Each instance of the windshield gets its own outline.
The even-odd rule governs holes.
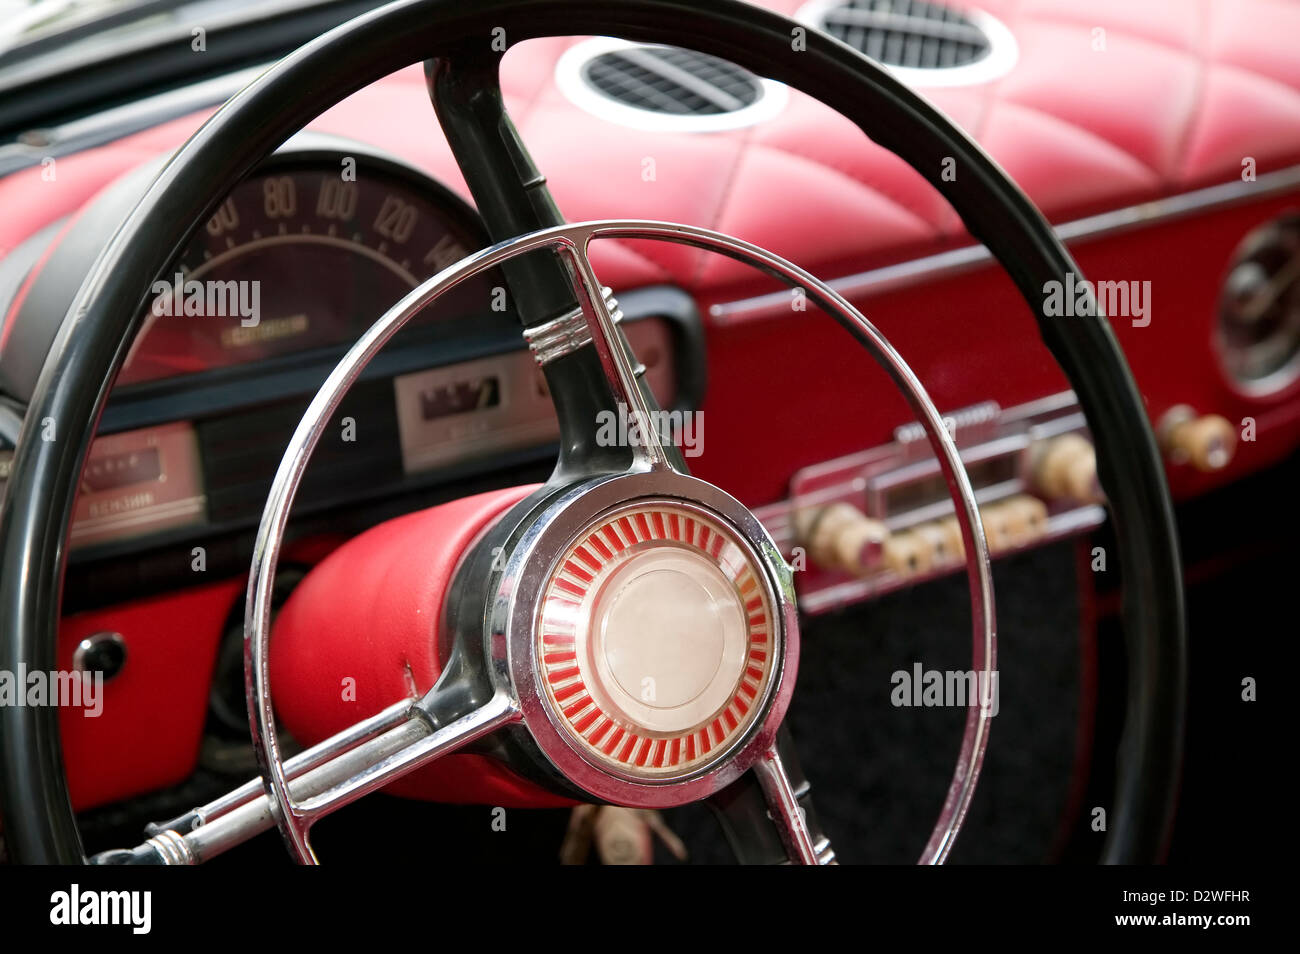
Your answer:
[[[54,51],[66,51],[71,44],[80,47],[109,46],[124,36],[160,28],[176,29],[181,26],[200,28],[214,20],[239,12],[241,8],[280,9],[315,5],[316,0],[162,0],[0,0],[0,69]]]
[[[229,76],[243,69],[262,68],[314,38],[386,0],[0,0],[0,145],[19,141],[31,131],[56,127],[114,107],[210,79]]]

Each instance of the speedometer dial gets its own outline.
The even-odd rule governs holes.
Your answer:
[[[367,157],[314,151],[277,155],[231,193],[154,285],[144,326],[120,373],[118,385],[129,385],[305,351],[348,345],[410,289],[485,243],[474,210],[437,183],[398,163]],[[471,314],[489,308],[492,281],[481,278],[457,289],[440,304],[439,315]]]

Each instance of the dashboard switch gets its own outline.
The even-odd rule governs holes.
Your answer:
[[[900,576],[907,577],[919,575],[929,570],[933,561],[933,551],[924,537],[912,530],[892,535],[885,543],[883,553],[885,566]]]
[[[999,502],[986,505],[981,508],[981,518],[988,548],[991,554],[997,554],[1015,545],[1016,540],[1014,515]]]
[[[912,529],[912,533],[921,540],[930,552],[930,561],[932,565],[946,565],[959,561],[962,557],[964,550],[960,536],[960,530],[954,519],[950,528],[945,521],[934,521],[921,524]]]
[[[121,672],[125,664],[127,656],[125,641],[120,633],[107,631],[92,634],[82,639],[75,650],[73,660],[74,668],[85,673],[99,673],[105,681],[112,679]]]
[[[1066,500],[1078,503],[1097,503],[1103,498],[1097,475],[1095,450],[1089,440],[1080,434],[1071,432],[1048,440],[1035,450],[1032,467],[1032,479],[1035,488],[1048,500]]]
[[[1169,410],[1161,420],[1158,431],[1161,446],[1171,464],[1189,464],[1199,471],[1211,472],[1223,469],[1231,460],[1235,452],[1237,440],[1236,431],[1228,420],[1217,414],[1199,415],[1188,405],[1179,405]]]
[[[1017,495],[998,504],[1005,515],[1010,536],[1013,545],[1022,545],[1035,541],[1044,535],[1047,529],[1048,512],[1046,504],[1037,498],[1027,495]]]
[[[824,568],[838,570],[854,575],[863,575],[879,567],[882,562],[885,543],[891,534],[882,522],[867,517],[851,504],[840,502],[803,511],[798,522],[799,535],[813,561]]]

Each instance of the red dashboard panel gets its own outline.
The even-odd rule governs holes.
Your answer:
[[[711,430],[695,471],[753,505],[783,496],[790,471],[887,441],[896,425],[911,418],[902,398],[868,356],[829,319],[785,308],[756,309],[709,330],[710,373],[714,382],[704,407]],[[1167,472],[1176,498],[1192,496],[1278,462],[1300,443],[1300,381],[1268,397],[1245,394],[1230,382],[1211,349],[1219,292],[1233,248],[1250,230],[1300,206],[1300,199],[1284,195],[1071,245],[1083,273],[1094,278],[1138,278],[1151,281],[1152,323],[1141,328],[1122,318],[1113,323],[1154,422],[1179,403],[1222,415],[1238,426],[1253,420],[1255,440],[1239,442],[1234,460],[1222,471],[1204,474],[1188,466],[1171,466]],[[971,270],[939,274],[922,283],[857,298],[854,303],[883,330],[914,369],[940,408],[961,408],[992,398],[1005,407],[1066,389],[1065,378],[1039,340],[1032,315],[1008,277],[993,264]],[[767,440],[781,445],[781,467],[770,466]],[[833,407],[836,427],[809,427]],[[715,300],[704,296],[700,306],[708,308]]]
[[[1020,47],[1017,65],[1006,77],[978,86],[922,91],[977,139],[1056,224],[1229,181],[1243,186],[1240,202],[1078,241],[1070,246],[1086,275],[1094,279],[1151,281],[1153,321],[1145,328],[1114,322],[1154,421],[1176,403],[1256,423],[1256,441],[1242,444],[1232,466],[1214,475],[1171,469],[1175,494],[1189,496],[1275,462],[1300,444],[1300,385],[1264,398],[1245,395],[1228,383],[1210,348],[1217,299],[1232,251],[1249,231],[1300,204],[1300,193],[1251,196],[1242,163],[1261,175],[1300,164],[1300,5],[1264,0],[1229,3],[1094,1],[1082,11],[1064,0],[987,0],[979,5],[1005,22]],[[829,279],[969,245],[970,239],[942,198],[905,164],[869,141],[853,126],[797,92],[772,121],[741,130],[703,134],[661,133],[612,126],[580,109],[551,80],[556,62],[573,39],[526,43],[508,56],[502,79],[509,107],[563,212],[571,220],[642,217],[704,225],[764,246]],[[879,443],[910,416],[882,373],[826,318],[813,314],[757,308],[708,321],[708,437],[694,470],[752,506],[778,499],[795,469]],[[134,667],[106,689],[132,701],[106,708],[102,721],[64,713],[65,746],[78,806],[97,804],[181,779],[194,765],[216,640],[242,584],[232,582],[68,618],[61,636],[62,666],[79,640],[92,631],[130,629]],[[1037,338],[1029,310],[1000,270],[987,264],[854,298],[913,365],[942,409],[993,399],[1007,407],[1063,389],[1064,379]],[[116,177],[177,147],[206,116],[204,112],[57,161],[57,180],[48,182],[39,166],[0,180],[0,253],[77,210]],[[420,69],[411,67],[365,89],[318,119],[313,128],[373,143],[417,164],[464,195],[464,184],[439,133]],[[666,281],[690,289],[707,318],[711,307],[771,290],[771,286],[734,263],[680,247],[600,243],[593,256],[602,279],[619,290]],[[792,14],[797,0],[778,0],[767,5]]]
[[[73,671],[73,654],[81,640],[100,632],[118,632],[126,638],[128,662],[117,676],[104,683],[99,715],[91,716],[89,709],[61,708],[60,716],[71,797],[76,808],[90,807],[180,782],[194,770],[207,709],[208,692],[220,637],[230,608],[244,589],[243,581],[227,581],[66,617],[60,630],[57,664],[61,671]]]

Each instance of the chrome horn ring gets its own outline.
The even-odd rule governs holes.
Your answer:
[[[579,777],[570,779],[591,792],[647,804],[674,804],[711,794],[752,764],[783,825],[786,838],[801,861],[815,863],[817,857],[772,741],[792,691],[798,641],[790,573],[759,523],[730,497],[702,482],[676,472],[650,429],[627,474],[599,479],[567,496],[537,526],[537,532],[511,555],[494,603],[493,624],[506,638],[492,656],[497,694],[489,705],[462,722],[460,743],[521,718],[545,751]],[[540,589],[521,600],[519,581],[545,578],[523,566],[532,553],[556,555],[546,529],[560,526],[554,519],[579,503],[613,505],[599,491],[627,481],[646,485],[636,496],[665,496],[699,503],[704,496],[709,514],[725,521],[753,550],[763,574],[783,655],[766,682],[761,711],[719,759],[707,762],[702,770],[655,784],[616,775],[583,757],[557,729],[552,708],[542,704],[543,671],[536,658],[534,638]],[[459,284],[512,258],[547,248],[568,262],[576,292],[615,399],[637,413],[646,412],[629,356],[621,346],[587,254],[590,241],[600,238],[647,239],[683,244],[725,255],[797,287],[863,344],[903,393],[924,428],[944,474],[962,531],[972,608],[974,666],[990,684],[996,665],[996,631],[990,559],[974,494],[954,443],[920,381],[880,332],[844,298],[804,270],[752,244],[705,229],[670,223],[629,220],[579,223],[529,233],[484,249],[429,279],[396,304],[357,341],[324,382],[299,423],[277,471],[256,535],[245,615],[245,672],[251,731],[273,817],[293,855],[304,864],[316,862],[307,836],[314,819],[453,747],[451,725],[429,734],[414,731],[407,746],[303,801],[292,796],[274,723],[268,649],[274,579],[290,509],[311,455],[347,391],[386,342],[425,307]],[[950,850],[973,796],[988,739],[991,712],[972,698],[954,774],[940,814],[919,862],[942,863]],[[573,542],[561,533],[562,552]]]

